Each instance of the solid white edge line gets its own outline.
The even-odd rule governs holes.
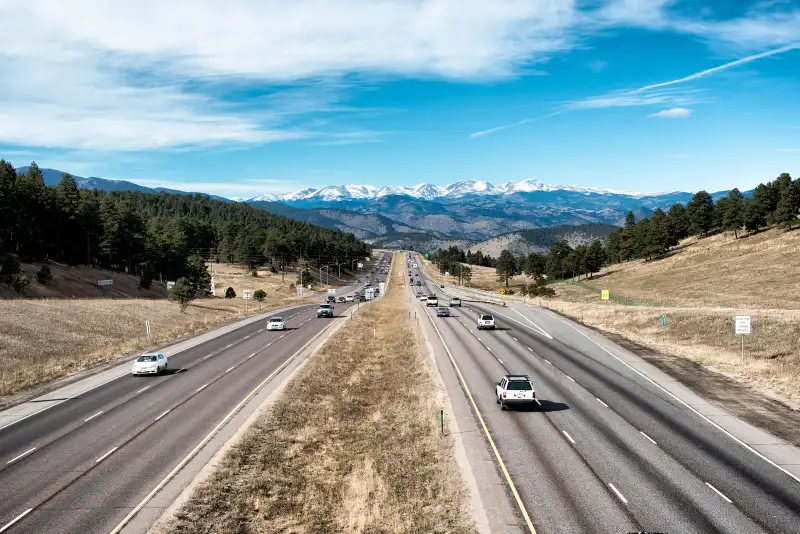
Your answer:
[[[157,421],[159,420],[166,415],[172,410],[170,409],[167,410],[155,418],[155,421]]]
[[[4,532],[10,528],[12,526],[18,522],[31,512],[34,509],[30,508],[29,508],[15,518],[10,522],[1,528],[0,529],[0,533]]]
[[[600,399],[596,397],[596,400],[605,407],[607,408],[609,407],[605,402]]]
[[[200,392],[201,391],[209,385],[208,383],[201,386],[201,387],[196,390],[196,392]]]
[[[141,389],[136,392],[138,394],[143,392],[149,389],[150,389],[151,386],[147,386]]]
[[[796,481],[800,483],[800,477],[792,473],[756,450],[752,447],[716,423],[671,392],[620,358],[583,332],[568,322],[563,320],[555,314],[550,314],[553,318],[568,326],[583,336],[624,365],[668,395],[683,405],[708,423],[722,432],[737,443],[752,453],[789,476]]]
[[[706,485],[726,501],[730,504],[732,504],[732,500],[730,499],[711,484],[709,482],[705,482]]]
[[[562,430],[562,432],[567,439],[574,445],[576,444],[575,440],[564,430]]]
[[[233,366],[231,367],[225,371],[225,375],[226,374],[234,369],[237,366]]]
[[[17,456],[6,462],[8,464],[7,465],[12,463],[31,453],[37,449],[38,448],[34,447],[22,453]]]
[[[655,445],[657,445],[657,442],[652,438],[642,431],[640,431],[641,434]]]
[[[103,414],[104,413],[103,409],[95,414],[85,419],[84,418],[84,422],[87,422]]]
[[[258,391],[281,371],[328,329],[326,326],[286,360],[274,371],[249,393],[209,432],[181,462],[157,484],[155,488],[147,495],[129,513],[111,532],[111,534],[118,534],[165,485],[206,445],[219,431],[225,425],[245,406]]]
[[[609,482],[608,484],[609,486],[623,503],[627,504],[628,502],[627,500],[622,494],[613,484]]]
[[[119,447],[115,447],[96,460],[96,463],[99,463],[115,452],[118,448]]]

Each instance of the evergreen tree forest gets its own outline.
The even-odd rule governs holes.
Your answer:
[[[96,190],[80,190],[72,176],[66,173],[56,187],[46,187],[40,168],[33,162],[27,172],[18,174],[11,163],[0,159],[0,255],[23,261],[53,261],[69,265],[86,264],[141,275],[143,280],[168,279],[191,276],[199,261],[208,260],[253,265],[272,263],[276,268],[299,261],[313,265],[354,260],[369,255],[369,247],[351,235],[307,223],[295,221],[244,205],[214,200],[203,195],[155,194],[125,191],[108,193]]]

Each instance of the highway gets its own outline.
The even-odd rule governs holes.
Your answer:
[[[0,532],[41,533],[80,533],[111,532],[151,491],[174,468],[251,392],[282,367],[287,360],[339,319],[316,319],[315,305],[301,305],[281,313],[287,324],[287,331],[265,331],[266,320],[252,323],[170,357],[168,374],[156,377],[124,377],[0,430]],[[336,317],[344,315],[354,304],[335,305]],[[357,290],[356,285],[336,290],[340,294]],[[385,275],[374,274],[368,277],[380,282]]]
[[[454,317],[436,318],[435,308],[425,308],[437,331],[434,341],[446,346],[472,396],[523,504],[518,506],[520,531],[543,534],[591,532],[614,533],[646,531],[671,533],[800,533],[800,482],[735,441],[572,328],[567,320],[528,306],[502,306],[465,302],[463,308],[451,308]],[[541,403],[529,409],[501,411],[494,396],[494,384],[506,373],[530,375]],[[416,298],[419,294],[437,294],[446,307],[454,288],[441,288],[416,268],[411,278],[421,277],[423,286],[410,285]],[[494,315],[498,330],[478,331],[475,323],[478,311]],[[522,507],[530,518],[530,527],[525,523]],[[461,391],[449,391],[450,395],[462,395]]]

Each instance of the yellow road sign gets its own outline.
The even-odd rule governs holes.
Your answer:
[[[500,288],[499,293],[504,295],[505,293],[505,288]]]
[[[609,290],[604,289],[604,290],[601,291],[601,299],[604,300],[609,300]]]

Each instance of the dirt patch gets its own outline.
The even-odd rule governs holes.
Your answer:
[[[409,308],[401,287],[391,284],[386,296],[368,307],[328,341],[285,390],[291,394],[278,399],[269,413],[257,421],[222,461],[216,471],[198,488],[162,531],[180,533],[218,533],[285,532],[298,533],[391,533],[395,532],[446,533],[475,532],[466,508],[466,495],[452,451],[452,438],[439,435],[430,369],[420,351],[406,313]]]

